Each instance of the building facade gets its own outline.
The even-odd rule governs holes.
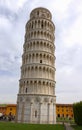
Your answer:
[[[56,117],[60,118],[64,118],[73,119],[74,115],[73,114],[73,104],[56,104]]]
[[[55,31],[55,27],[52,21],[52,16],[49,10],[44,8],[35,8],[30,14],[30,18],[28,22],[26,23],[26,27],[25,40],[23,48],[22,62],[21,71],[21,77],[19,83],[19,91],[17,101],[17,114],[16,118],[17,122],[29,123],[50,124],[55,124],[56,122],[56,105],[55,86],[55,55],[54,57],[55,47],[54,43],[55,39],[54,33]]]
[[[10,115],[15,116],[16,116],[16,106],[18,105],[14,104],[0,104],[0,113],[1,113],[6,116]]]
[[[6,115],[6,104],[0,104],[0,113],[3,113],[1,114]]]
[[[16,104],[8,104],[6,107],[6,115],[8,116],[9,115],[16,116]]]
[[[56,104],[56,118],[64,118],[73,119],[74,118],[73,109],[73,104]],[[2,113],[2,114],[7,116],[10,115],[11,112],[11,115],[16,116],[16,109],[17,105],[15,104],[0,104],[0,113]]]

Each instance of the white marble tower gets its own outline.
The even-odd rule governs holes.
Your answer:
[[[55,38],[54,34],[55,30],[55,27],[52,21],[52,16],[49,10],[41,7],[39,8],[35,8],[30,14],[30,18],[28,22],[26,23],[26,27],[25,40],[23,48],[22,62],[21,71],[21,77],[19,83],[19,91],[17,99],[17,114],[16,118],[17,122],[27,123],[46,124],[55,124],[56,122],[56,105],[55,86],[55,55],[54,57],[55,47],[54,42]]]

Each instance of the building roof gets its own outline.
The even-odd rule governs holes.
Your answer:
[[[16,107],[16,104],[0,104],[0,107]]]
[[[73,106],[73,104],[56,104],[56,106]]]
[[[0,107],[6,107],[8,105],[6,104],[0,104]]]

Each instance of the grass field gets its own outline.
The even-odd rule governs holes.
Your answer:
[[[79,126],[75,125],[74,127],[73,125],[74,130],[82,130],[82,126]]]
[[[0,130],[64,130],[64,126],[62,125],[57,124],[59,125],[44,125],[36,124],[38,125],[34,124],[21,124],[6,122],[0,122]]]

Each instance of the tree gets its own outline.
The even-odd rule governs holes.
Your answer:
[[[77,125],[82,125],[82,101],[78,102],[73,104],[73,109],[75,122]]]

